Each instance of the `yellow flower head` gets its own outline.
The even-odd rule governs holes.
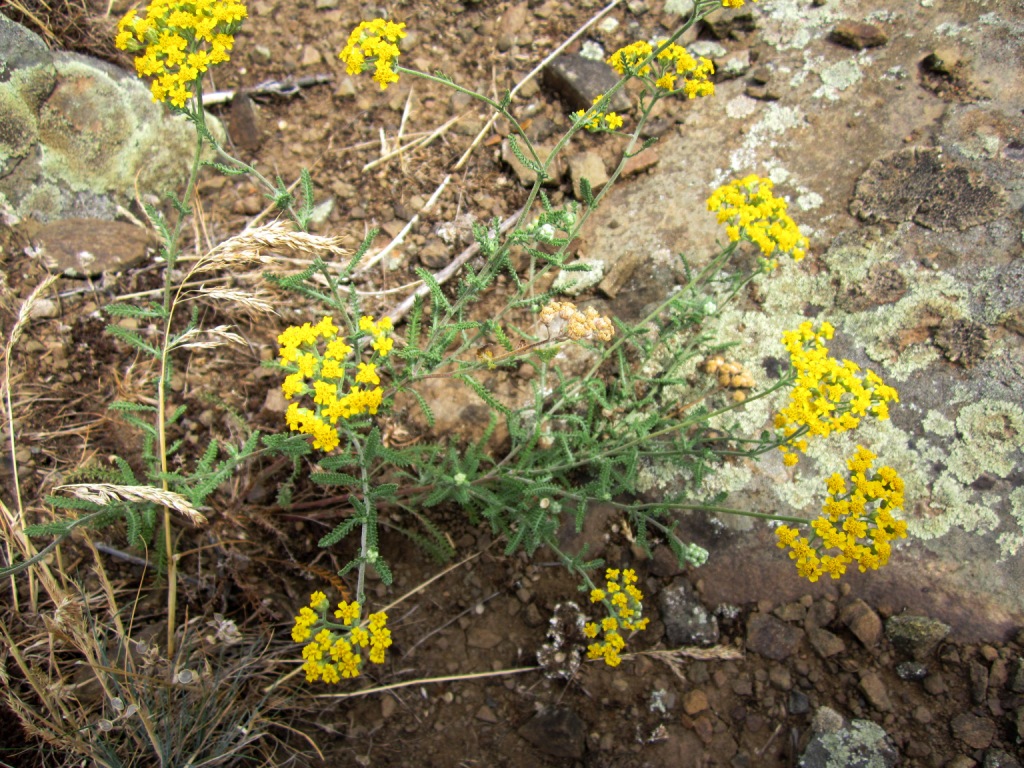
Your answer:
[[[845,574],[848,565],[855,563],[860,571],[873,570],[887,564],[891,554],[890,540],[907,537],[906,521],[895,519],[891,510],[903,507],[903,482],[894,468],[884,466],[874,471],[875,454],[859,445],[847,463],[849,471],[845,478],[837,473],[825,480],[829,498],[823,506],[823,514],[809,523],[814,535],[809,538],[800,538],[797,530],[781,524],[776,530],[777,544],[782,549],[789,549],[799,575],[813,582],[825,574],[835,581]]]
[[[401,52],[397,44],[399,40],[406,36],[405,23],[396,23],[377,18],[371,21],[361,23],[350,34],[346,45],[339,54],[339,58],[346,64],[346,72],[351,75],[359,74],[371,66],[375,68],[374,80],[380,84],[381,90],[385,90],[389,84],[398,81],[399,77],[393,68]]]
[[[618,74],[640,77],[663,94],[682,94],[691,99],[714,94],[714,85],[709,79],[714,73],[713,63],[704,57],[696,59],[683,47],[674,43],[666,45],[664,40],[654,45],[645,41],[638,41],[616,51],[606,61]],[[655,56],[651,55],[659,48],[663,49]]]
[[[617,130],[623,126],[623,119],[616,113],[612,111],[607,111],[607,101],[585,122],[583,127],[590,132],[613,131]],[[579,110],[572,115],[578,120],[582,120],[586,114],[588,110]],[[597,105],[602,103],[603,95],[599,95],[593,99],[592,104]]]
[[[751,175],[720,187],[707,200],[708,211],[717,212],[719,223],[727,224],[726,231],[730,241],[746,240],[758,246],[765,257],[772,256],[776,251],[791,255],[795,262],[805,258],[808,243],[788,213],[786,200],[772,195],[772,184],[770,179]]]
[[[132,9],[119,21],[115,47],[136,53],[136,69],[139,76],[152,78],[151,89],[154,101],[165,101],[179,109],[184,108],[188,100],[195,97],[194,87],[211,65],[228,61],[234,35],[247,15],[246,5],[236,0],[150,0],[143,18]]]

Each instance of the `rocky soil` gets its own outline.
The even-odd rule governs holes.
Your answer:
[[[310,689],[311,711],[293,723],[318,742],[324,761],[307,752],[308,765],[467,766],[895,766],[1011,768],[1020,765],[1024,723],[1024,622],[1012,609],[984,624],[965,604],[937,608],[927,586],[946,567],[922,556],[900,571],[914,587],[901,592],[866,576],[834,584],[800,584],[766,528],[739,533],[707,519],[688,522],[693,539],[713,552],[709,567],[680,573],[665,546],[645,556],[613,510],[596,508],[575,543],[589,542],[591,554],[638,570],[653,624],[630,641],[631,654],[618,669],[587,663],[567,678],[537,667],[538,652],[560,661],[567,648],[554,614],[579,595],[561,568],[544,558],[501,557],[501,545],[451,512],[445,523],[460,559],[481,553],[392,609],[393,655],[377,676],[330,690]],[[341,0],[254,0],[230,63],[214,73],[216,89],[251,89],[268,80],[305,83],[285,93],[244,96],[214,108],[238,154],[289,180],[308,167],[317,186],[316,230],[359,242],[372,226],[381,229],[375,249],[413,227],[361,288],[384,291],[412,282],[412,266],[439,270],[470,242],[468,222],[510,216],[526,193],[500,121],[472,144],[490,116],[470,101],[420,81],[404,80],[383,93],[346,74],[336,57],[350,28],[376,10]],[[27,498],[46,492],[82,462],[134,451],[131,439],[105,409],[111,399],[135,394],[150,371],[134,367],[132,354],[105,334],[100,307],[121,295],[152,291],[160,284],[156,265],[142,257],[149,242],[126,223],[102,218],[71,224],[29,218],[0,230],[4,336],[19,305],[47,268],[78,270],[40,305],[13,359],[22,489]],[[218,610],[285,641],[292,613],[349,554],[322,555],[315,541],[335,524],[316,489],[300,489],[293,510],[273,506],[280,467],[255,467],[216,500],[219,513],[194,543],[216,547],[218,564],[194,568],[183,598],[191,611]],[[738,106],[812,103],[812,88],[794,84],[773,58],[803,33],[823,49],[867,57],[908,47],[906,19],[922,27],[954,19],[977,25],[986,12],[1023,15],[1019,3],[925,0],[894,9],[871,1],[762,2],[760,6],[722,13],[686,39],[717,61],[720,95]],[[403,60],[425,72],[441,68],[454,79],[493,95],[513,86],[601,9],[595,2],[482,2],[395,3],[387,10],[410,28]],[[1011,213],[1003,192],[955,169],[944,178],[954,203],[935,205],[933,188],[906,181],[917,171],[929,180],[948,167],[935,153],[907,148],[894,156],[881,138],[870,155],[834,143],[833,176],[841,212],[815,212],[813,249],[824,254],[844,228],[906,224],[959,231]],[[285,323],[309,318],[308,307],[285,307],[274,321],[247,318],[233,308],[209,306],[206,322],[239,324],[249,349],[196,355],[172,388],[191,409],[181,424],[186,441],[208,430],[231,440],[250,428],[280,431],[283,407],[274,377],[259,367]],[[601,81],[566,86],[565,70],[586,66],[577,57],[521,85],[519,113],[535,143],[551,144]],[[895,81],[921,95],[921,112],[985,95],[953,39],[947,48],[910,54]],[[677,24],[680,3],[634,1],[617,5],[566,50],[574,55],[657,37]],[[189,237],[218,243],[261,215],[267,203],[249,182],[208,174],[200,184],[201,219]],[[615,279],[582,295],[626,317],[665,287],[664,272],[638,268],[636,258]],[[555,203],[571,198],[582,174],[595,181],[617,155],[618,140],[604,135],[574,148],[548,191]],[[397,565],[393,590],[376,583],[370,593],[385,604],[442,570],[397,535],[385,535],[382,546]],[[705,170],[697,140],[718,141],[700,118],[701,103],[667,105],[650,130],[665,141],[690,136],[694,175]],[[660,143],[636,160],[623,184],[621,218],[641,184],[682,172],[677,155]],[[883,306],[902,297],[901,274],[881,268],[869,286],[844,296],[853,308]],[[45,264],[39,254],[81,253],[71,239],[108,243],[112,261]],[[980,354],[968,329],[946,327],[946,365]],[[852,69],[818,65],[818,86],[838,95],[856,81]],[[859,106],[818,118],[822,142],[834,141],[836,122],[871,122]],[[362,686],[464,674],[473,678],[415,684],[382,694],[347,697]],[[666,223],[647,208],[643,228],[714,237],[700,223]],[[482,409],[459,405],[442,431],[476,431]],[[794,9],[784,42],[767,35],[771,9]],[[431,141],[385,161],[396,145],[442,128]],[[390,428],[438,440],[398,414]],[[603,231],[587,232],[581,255],[598,250]],[[127,560],[118,566],[126,582],[142,573]],[[949,190],[959,180],[971,188],[971,201]],[[688,185],[703,196],[711,178],[694,178]],[[101,32],[112,24],[97,14],[90,23]],[[75,217],[96,213],[78,199]],[[495,384],[515,391],[515,379]]]

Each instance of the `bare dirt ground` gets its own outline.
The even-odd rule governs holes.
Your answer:
[[[627,530],[611,515],[596,515],[585,534],[607,561],[638,568],[653,623],[629,648],[653,653],[631,657],[618,670],[587,663],[572,681],[549,680],[533,668],[555,606],[576,596],[575,585],[549,557],[504,556],[485,528],[471,525],[452,508],[443,522],[460,559],[474,557],[391,610],[394,647],[386,665],[329,693],[435,677],[495,673],[491,676],[417,685],[357,698],[335,698],[313,685],[300,695],[306,712],[281,718],[316,741],[324,760],[305,748],[305,764],[388,766],[792,766],[806,746],[814,713],[821,705],[882,726],[908,766],[1008,766],[1019,748],[1024,679],[1020,661],[1024,635],[1000,644],[942,643],[925,661],[923,680],[896,673],[901,656],[880,628],[888,609],[858,602],[857,582],[770,604],[714,606],[721,633],[711,651],[670,652],[657,596],[684,578],[703,593],[700,572],[680,574],[659,549],[651,559],[631,545]],[[377,247],[391,240],[451,173],[451,189],[415,227],[401,250],[365,287],[384,291],[411,282],[413,265],[437,268],[468,241],[442,248],[438,228],[468,213],[482,220],[516,211],[526,191],[500,157],[501,126],[490,132],[459,171],[452,170],[488,116],[466,100],[419,81],[405,80],[381,94],[367,79],[348,79],[336,57],[350,28],[375,11],[339,0],[254,0],[231,62],[214,73],[217,89],[249,87],[268,79],[330,74],[331,81],[245,107],[216,107],[240,153],[266,173],[294,179],[302,167],[311,169],[320,201],[334,201],[318,232],[347,234],[354,246],[371,226],[382,228]],[[136,452],[134,438],[105,410],[111,399],[137,394],[151,374],[102,330],[108,320],[97,310],[118,296],[154,290],[161,281],[156,267],[144,264],[96,287],[65,282],[50,315],[32,324],[13,358],[23,497],[34,500],[82,465]],[[339,499],[324,498],[316,488],[300,487],[290,510],[274,506],[275,488],[287,475],[281,466],[257,463],[216,495],[210,525],[182,540],[183,605],[194,615],[218,612],[235,618],[244,631],[271,633],[284,646],[294,612],[352,553],[320,551],[315,541],[336,524]],[[510,87],[600,8],[595,3],[533,2],[397,2],[386,9],[410,30],[403,61],[426,71],[441,68],[458,81],[495,96]],[[209,306],[204,323],[236,323],[250,348],[197,355],[175,381],[175,396],[190,407],[180,435],[189,441],[205,430],[237,443],[248,430],[281,431],[284,421],[268,395],[280,383],[258,364],[270,354],[276,334],[294,318],[309,319],[309,307],[287,308],[275,322],[248,319],[230,308]],[[188,236],[214,244],[243,228],[266,204],[248,182],[207,175],[200,185],[201,218]],[[396,567],[395,587],[372,584],[371,598],[384,605],[444,570],[405,540],[386,533],[382,545]],[[676,18],[639,1],[616,9],[617,29],[589,34],[608,50],[670,30]],[[2,234],[8,297],[4,310],[4,335],[18,304],[39,278],[16,231]],[[532,136],[541,142],[567,126],[566,106],[540,86],[524,89]],[[366,170],[399,137],[432,131],[454,116],[460,119],[429,145]],[[140,568],[115,556],[112,565],[125,585],[154,585]],[[418,439],[443,439],[395,414],[395,421]],[[64,568],[71,572],[83,559],[73,544],[65,547]],[[10,726],[3,731],[9,750],[29,742]],[[697,522],[692,533],[700,544],[719,534]],[[155,588],[147,613],[159,624],[160,590]],[[565,180],[551,192],[556,201],[572,193]],[[5,754],[0,760],[28,766],[32,758]]]

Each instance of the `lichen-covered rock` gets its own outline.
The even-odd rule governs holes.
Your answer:
[[[911,220],[930,229],[939,231],[964,230],[996,219],[1005,212],[1005,193],[1000,187],[960,164],[944,160],[941,148],[934,147],[912,147],[884,154],[872,162],[857,183],[854,199],[850,205],[851,213],[868,222],[888,221],[896,223]]]
[[[917,661],[921,661],[929,657],[938,645],[951,631],[950,626],[929,617],[906,614],[889,617],[885,624],[886,636],[897,650]]]
[[[146,86],[133,75],[97,59],[65,52],[50,52],[40,38],[0,14],[0,49],[13,52],[0,67],[0,200],[18,220],[29,216],[43,222],[72,217],[112,219],[118,206],[128,206],[139,192],[158,195],[181,188],[196,146],[195,131],[185,118],[172,116],[163,105],[154,103]],[[215,135],[222,134],[220,124],[211,118],[211,128]]]
[[[797,764],[803,768],[830,768],[837,765],[846,768],[892,768],[899,760],[899,754],[884,730],[874,723],[866,720],[855,720],[848,722],[832,709],[823,706],[816,712],[812,725],[813,735]]]

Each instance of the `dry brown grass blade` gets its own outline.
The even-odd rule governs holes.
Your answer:
[[[47,275],[33,290],[22,304],[3,351],[4,365],[3,377],[0,386],[2,390],[6,426],[8,431],[14,494],[17,516],[12,515],[6,506],[0,502],[0,508],[3,512],[4,526],[9,532],[4,541],[8,563],[14,563],[14,546],[16,541],[20,554],[27,559],[37,552],[23,532],[26,522],[19,477],[11,386],[11,354],[29,321],[33,307],[58,278],[56,275]],[[36,587],[34,576],[30,574],[29,592],[33,611],[36,607]],[[17,590],[12,580],[12,589],[15,608],[18,604]],[[44,568],[41,573],[48,582],[53,582],[48,570]]]
[[[206,517],[193,506],[186,497],[178,493],[148,486],[130,486],[100,483],[85,483],[57,486],[54,491],[65,491],[80,499],[103,505],[116,501],[152,502],[176,511],[198,526],[207,523]]]
[[[342,244],[342,238],[319,235],[298,231],[290,224],[280,220],[249,229],[223,242],[196,263],[190,274],[207,272],[253,264],[267,264],[273,262],[273,254],[282,253],[317,255],[329,254],[343,257],[350,253]]]

